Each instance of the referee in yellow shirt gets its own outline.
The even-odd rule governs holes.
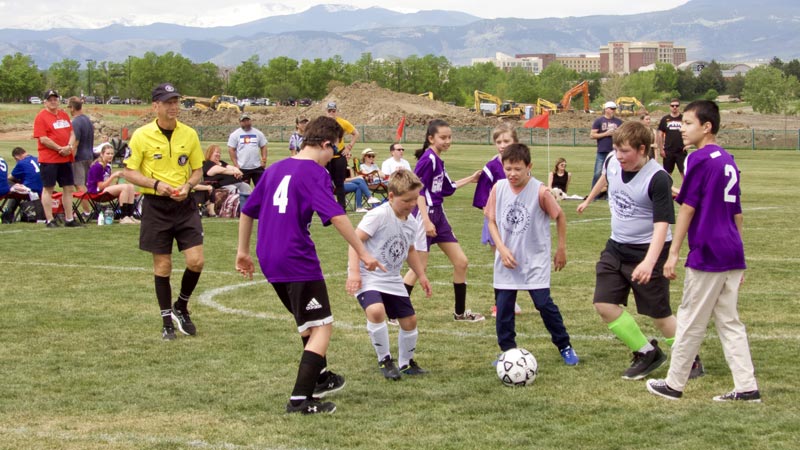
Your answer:
[[[190,196],[191,189],[202,181],[202,165],[204,157],[198,136],[194,129],[178,121],[180,94],[171,83],[163,83],[152,90],[152,105],[157,116],[155,120],[137,129],[130,140],[131,155],[125,160],[124,179],[138,186],[144,195],[139,247],[153,255],[155,289],[163,323],[162,336],[163,340],[174,340],[176,336],[173,320],[177,323],[179,331],[187,335],[196,335],[196,327],[191,321],[187,303],[198,282],[204,263],[202,222],[195,203]],[[170,278],[172,270],[172,254],[173,240],[177,242],[178,248],[184,255],[186,267],[182,278],[179,297],[173,305]]]

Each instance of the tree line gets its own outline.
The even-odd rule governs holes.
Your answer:
[[[727,79],[722,76],[722,66],[713,60],[696,75],[689,69],[679,70],[667,63],[657,63],[654,70],[622,75],[609,75],[598,73],[579,73],[556,63],[550,64],[537,76],[518,68],[505,72],[490,63],[456,67],[443,56],[428,55],[386,60],[373,58],[371,53],[364,53],[359,60],[346,64],[339,55],[326,59],[298,60],[283,56],[274,58],[263,65],[255,55],[235,67],[222,67],[210,62],[195,63],[180,54],[147,52],[141,57],[130,56],[122,62],[64,59],[43,70],[37,67],[31,56],[19,53],[4,56],[0,65],[0,102],[22,102],[52,87],[65,96],[78,95],[117,96],[148,101],[153,86],[165,81],[171,81],[183,95],[206,97],[223,93],[243,98],[269,98],[274,101],[305,98],[322,99],[334,87],[359,81],[372,82],[390,90],[415,94],[430,91],[439,100],[465,106],[472,106],[474,89],[521,103],[535,103],[539,97],[556,103],[570,87],[584,80],[589,81],[592,104],[596,107],[604,101],[622,96],[635,96],[645,105],[678,97],[685,101],[701,98],[714,98],[723,93],[749,101],[757,112],[797,113],[796,101],[800,92],[800,62],[796,59],[786,63],[777,58],[742,75]]]

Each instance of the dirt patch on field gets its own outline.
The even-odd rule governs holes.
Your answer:
[[[327,102],[337,101],[340,116],[360,127],[396,127],[404,116],[408,126],[423,127],[433,118],[443,119],[455,127],[476,127],[478,134],[485,134],[485,128],[495,127],[502,119],[485,117],[464,107],[456,106],[411,94],[397,93],[380,87],[373,83],[356,83],[352,85],[335,88],[328,96],[308,107],[275,106],[247,109],[256,127],[281,126],[293,127],[297,117],[302,116],[312,118],[325,114]],[[734,130],[796,130],[800,129],[800,116],[787,117],[754,113],[750,107],[723,111],[722,128]],[[208,111],[187,110],[181,112],[180,120],[194,127],[218,128],[219,132],[204,138],[215,139],[216,134],[225,135],[238,125],[239,114],[234,111]],[[590,129],[592,122],[601,114],[570,111],[552,115],[550,121],[550,128],[567,128]],[[121,135],[123,126],[119,125],[119,118],[113,121],[107,121],[101,104],[93,107],[87,113],[93,120],[97,134]],[[0,126],[0,140],[24,140],[32,137],[32,125],[9,124]],[[154,115],[147,107],[128,111],[131,121],[127,126],[130,132],[153,119]],[[667,110],[652,110],[651,115],[655,125]],[[385,140],[392,137],[375,134],[364,139]],[[523,126],[524,120],[510,120],[519,127]],[[113,111],[115,115],[120,116],[120,111]],[[383,129],[382,133],[394,134]]]

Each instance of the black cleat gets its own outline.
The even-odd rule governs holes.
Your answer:
[[[172,312],[171,314],[174,321],[177,323],[179,331],[184,334],[193,336],[196,335],[196,328],[191,320],[189,310],[182,311],[178,310],[173,304]]]
[[[162,339],[167,341],[171,341],[176,339],[176,335],[175,332],[174,327],[170,326],[164,326],[162,330]]]
[[[329,402],[321,402],[315,399],[307,399],[295,406],[290,403],[292,402],[287,403],[286,410],[287,413],[300,413],[304,415],[315,414],[332,414],[336,409],[335,403]]]
[[[430,372],[423,369],[418,365],[414,359],[410,359],[409,364],[405,365],[400,368],[400,373],[411,376],[428,374]]]
[[[322,398],[330,394],[337,392],[343,388],[346,383],[344,377],[327,370],[327,375],[322,382],[318,382],[314,390],[313,397]]]
[[[655,349],[645,353],[633,352],[633,358],[631,366],[623,373],[622,378],[628,380],[638,380],[642,379],[660,367],[666,360],[666,355],[658,348],[658,343],[655,339],[650,342]]]
[[[395,380],[396,381],[401,379],[401,374],[391,357],[392,356],[386,356],[383,360],[379,362],[379,367],[384,377],[387,379]]]

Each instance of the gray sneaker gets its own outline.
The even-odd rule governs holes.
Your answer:
[[[454,313],[453,316],[455,321],[476,322],[485,320],[485,317],[481,314],[477,313],[473,313],[470,309],[466,309],[463,314],[458,314]]]
[[[748,402],[761,403],[761,399],[759,390],[752,390],[754,391],[740,392],[732,391],[726,394],[713,397],[713,400],[718,402],[739,401]]]
[[[391,357],[392,356],[387,356],[379,362],[379,367],[384,377],[387,379],[395,380],[396,381],[401,379],[401,374]]]
[[[623,373],[622,378],[628,380],[638,380],[642,379],[660,367],[666,360],[666,355],[658,348],[658,343],[655,339],[650,342],[655,349],[645,353],[633,352],[633,357],[631,366]]]

